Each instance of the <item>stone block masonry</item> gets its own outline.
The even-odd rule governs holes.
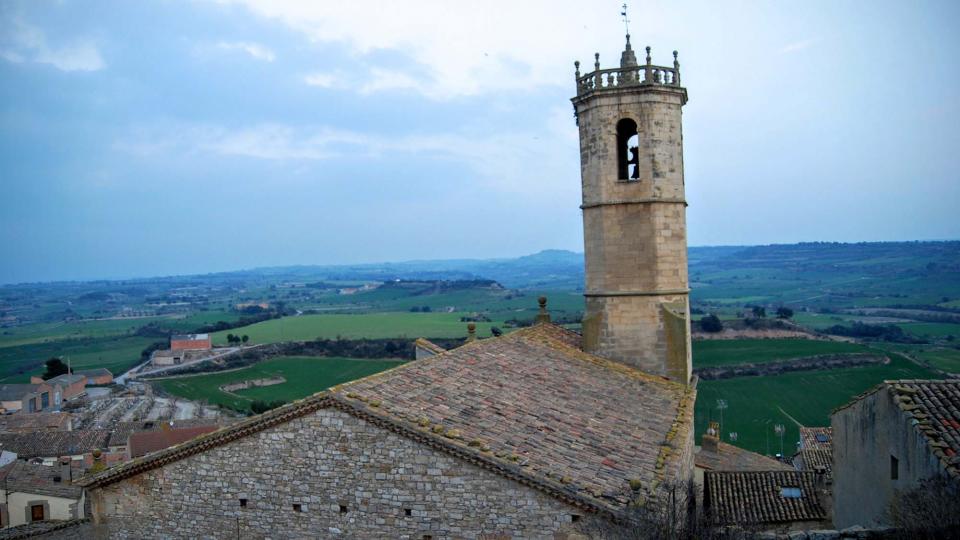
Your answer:
[[[94,514],[98,516],[98,532],[108,538],[454,538],[509,537],[540,538],[562,538],[584,512],[535,490],[335,409],[321,410],[93,491]]]
[[[595,72],[577,78],[578,94],[573,100],[579,125],[586,276],[585,349],[646,371],[688,383],[691,375],[685,212],[686,208],[683,164],[682,107],[687,101],[687,90],[679,85],[679,63],[672,68],[652,66],[648,49],[647,66],[638,66],[628,38],[619,69],[600,70],[598,57]]]

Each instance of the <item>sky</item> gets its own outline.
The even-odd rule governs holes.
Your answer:
[[[578,137],[569,99],[575,94],[573,60],[589,66],[596,51],[603,67],[616,67],[625,36],[619,1],[581,2],[528,0],[319,2],[306,0],[83,1],[0,1],[0,283],[189,274],[267,266],[459,258],[513,257],[551,248],[582,251]],[[809,241],[878,241],[960,239],[960,1],[941,2],[829,1],[789,2],[629,2],[630,29],[635,47],[652,46],[654,64],[669,65],[676,48],[690,99],[683,111],[689,245],[744,245]]]

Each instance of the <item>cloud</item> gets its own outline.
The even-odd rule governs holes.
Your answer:
[[[19,63],[33,62],[51,65],[60,70],[69,72],[76,71],[95,71],[103,69],[106,65],[95,43],[88,39],[77,39],[68,44],[56,46],[50,45],[45,34],[40,28],[30,25],[19,19],[13,19],[0,24],[0,32],[4,37],[0,43],[0,57],[10,62]]]
[[[309,74],[304,77],[304,82],[309,85],[324,88],[339,88],[344,86],[338,82],[342,80],[342,74],[336,73],[312,73],[314,74]]]
[[[229,51],[240,51],[244,52],[255,59],[268,62],[273,62],[276,57],[274,52],[265,46],[256,43],[248,42],[220,42],[217,46],[219,49]]]
[[[819,41],[819,38],[811,38],[791,43],[785,46],[778,50],[778,53],[782,54],[786,54],[801,51],[806,49],[810,47]]]
[[[257,16],[279,21],[316,44],[335,44],[345,48],[348,54],[343,60],[356,64],[357,80],[370,80],[356,90],[369,93],[399,90],[412,90],[432,99],[442,100],[502,91],[531,92],[543,86],[572,86],[573,62],[576,58],[589,60],[596,47],[608,43],[619,51],[623,40],[615,5],[608,10],[582,9],[582,4],[566,0],[459,2],[454,9],[448,0],[347,2],[318,2],[310,0],[217,0],[223,4],[241,4]],[[644,17],[644,24],[658,32],[667,25],[657,9],[649,8]],[[306,83],[329,88],[336,86],[323,77]],[[549,28],[531,28],[531,21],[549,21]],[[608,64],[618,59],[607,57]]]
[[[557,139],[547,139],[543,132],[501,132],[485,135],[461,133],[439,133],[388,137],[338,129],[327,126],[294,126],[272,123],[230,129],[220,126],[188,124],[169,124],[140,129],[117,140],[113,145],[114,150],[146,158],[188,155],[238,157],[269,161],[312,162],[348,158],[411,160],[416,158],[459,163],[473,172],[489,186],[503,192],[537,194],[546,189],[557,191],[555,180],[576,172],[576,129],[568,116],[562,120],[559,108],[548,123],[552,126],[563,121],[563,127],[557,126]],[[564,145],[569,146],[568,151],[557,150]],[[577,187],[577,182],[570,182],[569,186]],[[537,174],[531,174],[532,166]]]

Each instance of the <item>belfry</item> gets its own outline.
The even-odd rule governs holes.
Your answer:
[[[593,71],[582,75],[576,62],[576,97],[572,98],[579,128],[586,272],[586,311],[583,322],[584,350],[678,381],[689,382],[691,374],[690,330],[681,109],[687,101],[687,91],[681,84],[676,50],[672,67],[653,66],[648,46],[644,65],[638,63],[627,33],[619,68],[601,69],[597,53]]]

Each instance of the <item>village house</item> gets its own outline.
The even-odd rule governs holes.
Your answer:
[[[744,471],[740,472],[706,471],[704,475],[704,508],[711,521],[717,525],[736,525],[746,529],[779,532],[825,529],[832,528],[826,509],[829,505],[829,495],[820,475],[809,471],[777,470],[773,471]]]
[[[135,432],[129,436],[126,447],[127,459],[136,458],[186,442],[200,435],[216,431],[219,427],[215,425],[202,425],[187,427],[170,427],[166,423],[164,428],[153,430]]]
[[[96,369],[82,370],[77,370],[72,373],[83,376],[87,378],[86,384],[89,386],[94,385],[100,386],[112,384],[113,382],[113,374],[107,368],[94,368]]]
[[[63,463],[53,466],[34,464],[18,460],[0,468],[0,526],[4,529],[42,521],[67,521],[84,517],[84,493],[82,488],[72,483],[73,471],[67,458]]]
[[[942,476],[952,482],[960,482],[960,379],[942,380],[905,380],[885,381],[833,412],[831,419],[833,454],[833,488],[834,520],[838,527],[858,525],[869,527],[887,525],[885,513],[895,496],[918,486],[922,481]]]
[[[22,460],[40,460],[46,463],[57,463],[60,457],[69,457],[74,462],[74,466],[81,467],[85,457],[95,450],[107,448],[110,432],[105,430],[74,430],[72,431],[38,431],[23,433],[0,433],[0,450],[13,452]]]
[[[211,337],[207,334],[190,334],[186,335],[173,335],[170,339],[170,350],[175,351],[202,350],[208,350],[212,348]]]
[[[223,421],[215,418],[196,418],[191,419],[164,421],[151,421],[117,422],[111,429],[108,444],[108,454],[122,454],[125,460],[129,454],[128,449],[131,436],[136,433],[175,428],[210,427],[209,432],[223,426]]]
[[[794,470],[793,468],[777,460],[721,441],[719,437],[719,423],[711,422],[706,432],[702,435],[701,444],[696,450],[695,457],[695,479],[698,486],[703,486],[704,472],[711,471],[743,472],[776,471]]]
[[[4,413],[13,413],[21,411],[32,412],[38,411],[44,402],[51,403],[49,392],[44,400],[37,392],[38,385],[34,384],[0,384],[0,407],[2,407]],[[54,399],[59,399],[60,395],[58,393],[54,395]]]
[[[797,452],[793,458],[793,465],[798,470],[806,470],[826,474],[828,478],[832,478],[832,455],[833,451],[832,444],[832,429],[828,427],[799,427],[800,438]]]
[[[691,368],[681,121],[681,109],[687,100],[675,58],[672,68],[638,63],[628,37],[618,68],[581,75],[577,63],[575,108],[581,141],[587,306],[583,336],[550,322],[544,299],[535,325],[503,336],[469,342],[449,351],[421,343],[421,359],[326,391],[81,479],[91,500],[93,526],[105,537],[217,537],[227,530],[240,537],[561,537],[594,520],[609,522],[628,518],[636,505],[670,507],[674,490],[693,481],[693,416],[696,380]]]

